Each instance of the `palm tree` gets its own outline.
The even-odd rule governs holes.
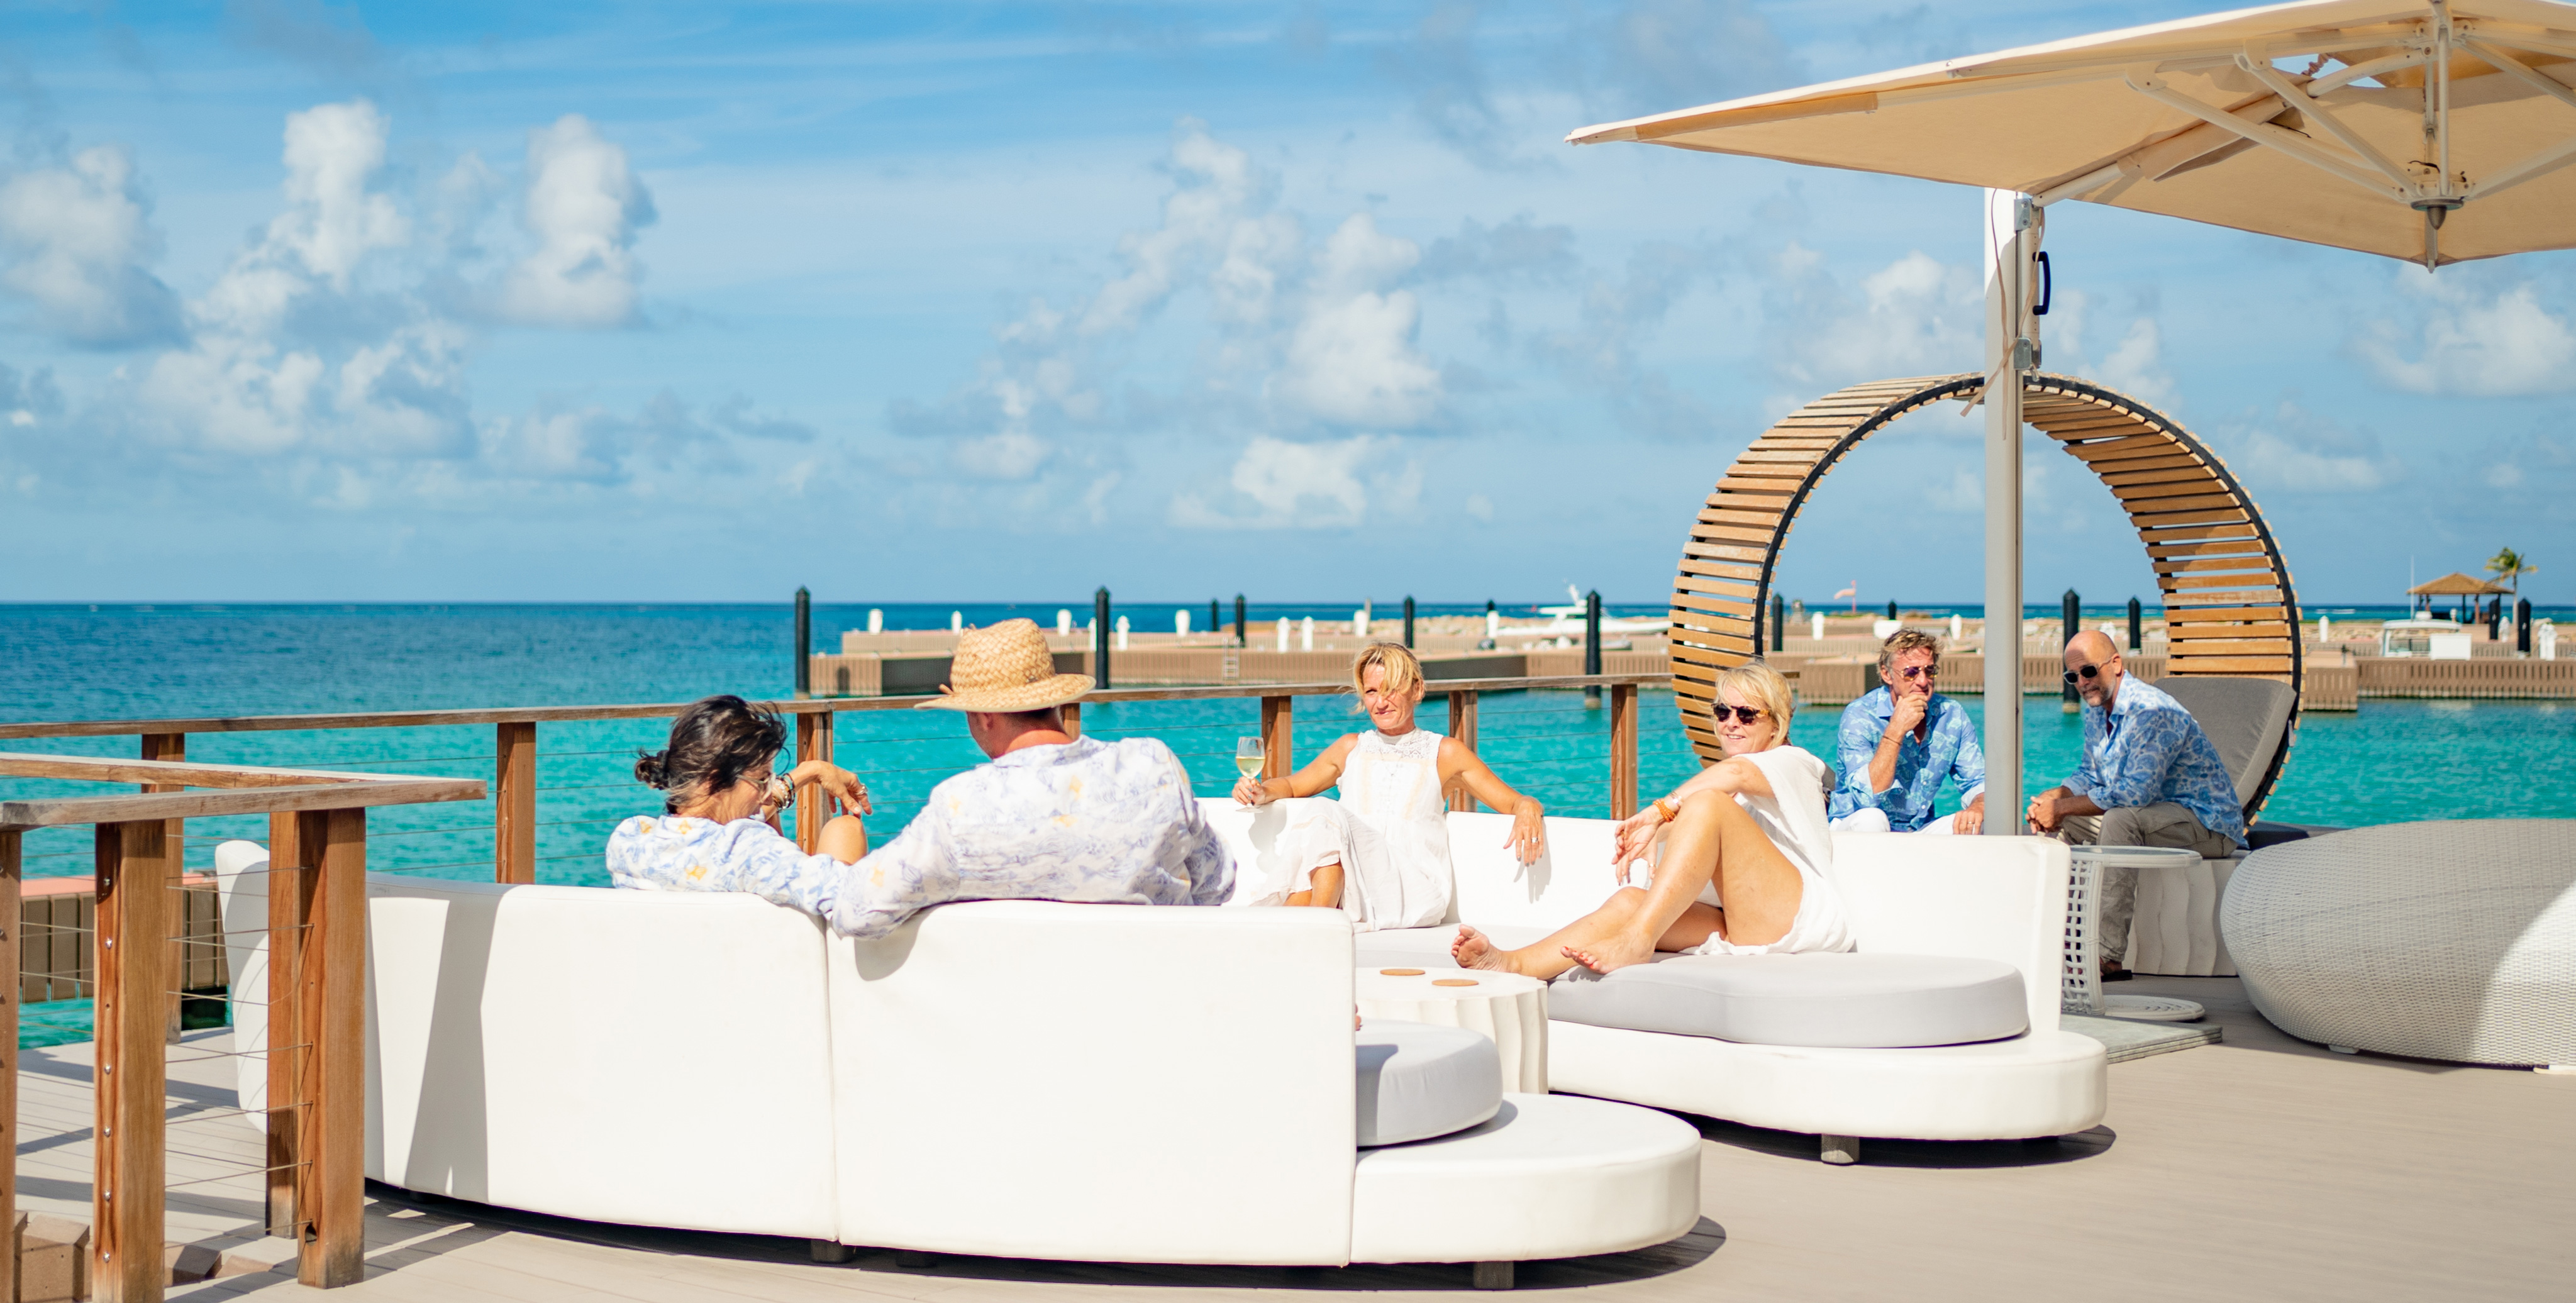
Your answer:
[[[2486,567],[2499,581],[2506,582],[2518,596],[2518,579],[2523,575],[2535,572],[2537,567],[2526,563],[2525,559],[2515,550],[2508,547],[2502,549],[2486,563]]]

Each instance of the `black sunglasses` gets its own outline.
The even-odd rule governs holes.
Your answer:
[[[1715,707],[1714,719],[1722,723],[1731,712],[1739,723],[1748,725],[1763,717],[1766,712],[1760,708],[1746,707],[1730,707],[1722,704]]]
[[[2092,680],[2099,675],[2099,666],[2092,664],[2086,664],[2075,670],[2064,671],[2063,678],[2065,683],[2071,685],[2077,684],[2081,680]]]
[[[1919,666],[1896,667],[1897,674],[1902,678],[1910,680],[1920,677],[1929,678],[1937,675],[1937,663]]]

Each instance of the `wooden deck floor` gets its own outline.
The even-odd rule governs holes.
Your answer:
[[[2101,1130],[2057,1145],[1876,1143],[1856,1168],[1814,1162],[1812,1140],[1704,1121],[1703,1225],[1679,1243],[1643,1253],[1522,1267],[1521,1288],[1634,1300],[2041,1299],[2568,1299],[2576,1249],[2576,1078],[2340,1056],[2285,1038],[2252,1012],[2232,979],[2141,979],[2132,989],[2199,998],[2226,1027],[2226,1043],[2113,1066],[2111,1114]],[[1148,1297],[1178,1303],[1280,1291],[1467,1291],[1463,1267],[1308,1270],[1109,1267],[940,1257],[915,1266],[875,1251],[844,1267],[811,1264],[803,1241],[647,1231],[422,1200],[371,1190],[368,1279],[345,1297],[434,1300],[1026,1300]],[[88,1163],[86,1046],[26,1054],[21,1182],[27,1207],[86,1217]],[[171,1236],[259,1251],[257,1190],[247,1175],[172,1191]],[[255,1163],[256,1143],[237,1120],[173,1126],[173,1180]],[[223,1059],[174,1068],[173,1119],[232,1105]],[[176,1288],[172,1297],[299,1296],[288,1267]]]

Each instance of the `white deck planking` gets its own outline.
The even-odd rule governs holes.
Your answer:
[[[2576,1270],[2576,1078],[2342,1056],[2286,1038],[2250,1011],[2234,979],[2140,979],[2131,989],[2200,999],[2226,1027],[2226,1043],[2113,1066],[2111,1112],[2103,1131],[2055,1146],[1865,1143],[1862,1166],[1834,1169],[1813,1161],[1813,1140],[1705,1123],[1702,1231],[1679,1246],[1621,1258],[1523,1266],[1523,1287],[1640,1300],[1804,1300],[1869,1296],[1995,1300],[2262,1298],[2337,1300],[2455,1296],[2564,1300]],[[1345,1271],[1102,1266],[939,1257],[912,1269],[877,1251],[846,1267],[810,1264],[801,1241],[646,1231],[389,1197],[370,1203],[368,1278],[345,1294],[354,1300],[869,1300],[1221,1299],[1356,1290],[1467,1291],[1464,1267],[1356,1268]],[[240,1176],[171,1192],[171,1237],[280,1255],[283,1241],[259,1241],[258,1136],[236,1119],[180,1124],[190,1111],[231,1107],[227,1059],[174,1067],[173,1179],[213,1173],[227,1159]],[[26,1053],[20,1162],[23,1207],[86,1219],[89,1193],[87,1046]],[[307,1297],[287,1267],[173,1289],[172,1297]],[[223,1048],[213,1032],[173,1057]]]

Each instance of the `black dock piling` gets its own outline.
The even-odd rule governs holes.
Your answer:
[[[2062,635],[2061,644],[2072,641],[2080,628],[2080,597],[2074,590],[2070,589],[2063,594],[2061,601]],[[2079,696],[2075,684],[2069,683],[2062,687],[2062,703],[2065,710],[2071,712],[2079,709]]]
[[[810,593],[806,587],[800,586],[794,597],[794,642],[795,652],[793,681],[795,699],[805,699],[811,697],[811,626]]]
[[[1584,674],[1596,676],[1602,674],[1602,599],[1595,589],[1585,596],[1585,641]],[[1585,688],[1585,709],[1599,709],[1601,701],[1600,687],[1593,685]]]
[[[1409,649],[1415,647],[1415,623],[1416,605],[1414,597],[1408,595],[1403,600],[1402,608],[1403,630],[1403,645]]]
[[[1104,586],[1096,590],[1094,604],[1094,642],[1093,675],[1098,689],[1107,690],[1111,685],[1110,658],[1112,641],[1111,598],[1109,590]]]
[[[2133,596],[2128,602],[2128,639],[2127,650],[2131,653],[2139,653],[2142,649],[2143,628],[2142,623],[2142,606],[2140,600]]]
[[[1776,654],[1785,650],[1785,628],[1787,620],[1787,603],[1785,597],[1776,593],[1772,596],[1770,608],[1769,650]]]
[[[1239,648],[1247,647],[1247,609],[1246,600],[1243,594],[1238,593],[1234,600],[1234,628],[1236,644]]]

